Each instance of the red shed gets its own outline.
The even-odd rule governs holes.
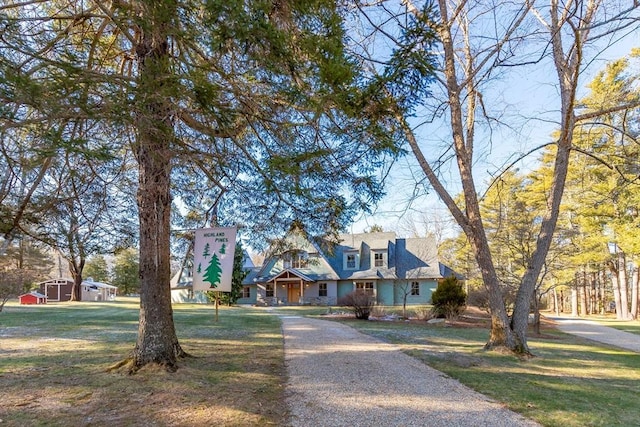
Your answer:
[[[34,292],[27,293],[19,296],[20,304],[46,304],[47,301],[47,297],[39,292],[33,291]]]

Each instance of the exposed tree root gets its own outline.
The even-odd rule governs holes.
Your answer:
[[[134,358],[132,357],[128,357],[110,366],[106,369],[106,372],[123,371],[129,371],[129,365],[133,364],[134,362]]]
[[[168,361],[158,362],[150,362],[142,363],[138,361],[133,357],[129,357],[107,368],[105,372],[117,372],[129,375],[133,375],[144,368],[147,369],[152,369],[156,368],[169,373],[177,372],[178,368],[177,364]]]
[[[172,373],[178,371],[178,365],[171,361],[151,361],[145,362],[141,361],[134,356],[130,356],[108,367],[105,371],[108,372],[118,372],[132,375],[136,373],[140,370],[146,367],[156,367],[167,372]],[[196,358],[196,357],[182,350],[181,346],[177,346],[176,351],[176,359]]]
[[[175,350],[176,357],[179,359],[190,358],[194,358],[196,357],[184,351],[180,345],[177,345],[177,347]]]
[[[524,352],[512,349],[505,345],[498,345],[487,343],[484,347],[484,351],[492,351],[501,354],[514,356],[522,360],[528,360],[537,356],[528,351]]]

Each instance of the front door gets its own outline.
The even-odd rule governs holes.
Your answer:
[[[288,286],[288,303],[291,304],[298,304],[300,299],[300,283],[290,283]]]

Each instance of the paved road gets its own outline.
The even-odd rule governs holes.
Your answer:
[[[567,317],[547,317],[557,322],[559,329],[564,332],[591,340],[607,344],[640,353],[640,335],[630,333],[622,331],[602,325],[596,322],[577,318]]]
[[[289,378],[287,386],[287,403],[290,410],[292,427],[426,426],[435,427],[512,427],[539,426],[536,423],[508,410],[502,404],[474,391],[402,352],[397,347],[361,333],[350,327],[337,322],[293,316],[282,316],[282,327],[285,340],[285,357]]]

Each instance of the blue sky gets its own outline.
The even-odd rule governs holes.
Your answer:
[[[477,137],[477,163],[474,172],[479,191],[485,187],[495,173],[518,157],[519,153],[527,152],[534,147],[550,141],[552,132],[557,128],[559,103],[557,89],[557,76],[552,64],[547,62],[520,69],[513,69],[484,94],[503,105],[502,114],[511,128],[504,127],[494,131],[491,136],[479,130]],[[425,217],[431,217],[435,221],[444,221],[444,226],[449,228],[446,234],[450,236],[458,232],[451,218],[447,223],[448,211],[426,184],[422,171],[418,168],[411,154],[395,163],[386,185],[387,195],[374,210],[373,214],[363,214],[358,217],[348,232],[364,232],[375,224],[380,225],[387,231],[396,231],[399,235],[407,237],[407,222]],[[638,33],[632,33],[616,44],[604,50],[584,71],[580,87],[580,97],[589,92],[586,86],[608,62],[627,56],[633,47],[640,46]],[[447,144],[448,133],[438,131],[447,127],[446,121],[422,124],[417,132],[422,141],[423,152],[428,156],[431,152],[440,153]],[[515,165],[522,171],[536,168],[538,155],[534,154]],[[457,181],[457,172],[454,166],[443,172],[449,183]]]

